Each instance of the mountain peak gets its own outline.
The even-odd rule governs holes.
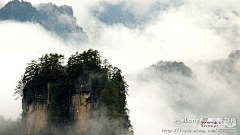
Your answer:
[[[82,27],[78,26],[77,21],[77,20],[73,15],[73,11],[72,7],[66,5],[60,6],[56,6],[55,4],[49,3],[41,4],[35,8],[35,7],[32,6],[30,2],[25,2],[22,0],[21,1],[17,0],[16,0],[8,2],[1,10],[0,8],[0,20],[12,20],[22,22],[27,22],[38,23],[43,26],[46,30],[51,31],[56,34],[64,40],[67,41],[74,41],[80,43],[84,42],[88,42],[88,37],[86,33],[84,32]]]
[[[150,66],[150,68],[153,68],[160,72],[169,73],[179,73],[181,75],[191,76],[192,72],[190,68],[186,66],[183,62],[169,61],[160,61],[156,64],[152,64],[154,65]]]
[[[5,20],[14,20],[23,22],[28,21],[35,21],[36,19],[37,13],[36,8],[33,7],[30,2],[26,2],[22,1],[21,2],[18,0],[8,2],[1,10],[0,8],[0,19]]]
[[[41,4],[37,6],[37,10],[41,11],[45,11],[58,12],[62,14],[66,14],[70,16],[73,16],[73,10],[71,6],[64,5],[60,6],[56,6],[56,5],[50,2],[51,3],[47,3]]]

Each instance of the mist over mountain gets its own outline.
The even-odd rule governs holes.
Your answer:
[[[170,127],[175,128],[185,126],[189,129],[197,128],[201,125],[195,124],[177,124],[172,121],[176,118],[192,117],[190,118],[212,117],[216,116],[227,117],[234,117],[239,119],[240,108],[238,108],[240,95],[239,89],[240,85],[240,71],[239,69],[240,55],[240,50],[235,50],[225,59],[208,62],[199,62],[188,66],[181,62],[171,61],[161,61],[146,68],[138,74],[138,76],[132,83],[132,89],[138,89],[138,96],[134,97],[134,101],[140,102],[133,108],[135,115],[142,115],[140,105],[146,106],[145,107],[144,111],[154,116],[152,119],[153,123],[158,123],[158,121],[164,121],[164,124],[159,124],[158,126],[169,128]],[[160,102],[153,105],[148,105],[144,102],[151,102],[151,100]],[[156,130],[152,133],[161,132],[161,130],[155,129],[157,127],[151,127],[152,130]],[[164,116],[159,115],[154,111],[164,113]],[[239,133],[240,125],[237,125],[236,128]],[[141,87],[136,85],[141,83]],[[141,101],[142,97],[146,100]],[[153,112],[146,111],[148,110],[153,110]],[[149,94],[145,94],[146,90]],[[234,108],[235,111],[230,111]],[[149,99],[146,97],[152,97]],[[140,119],[144,121],[144,118]],[[179,133],[173,133],[177,135]],[[138,112],[134,111],[138,110]]]
[[[129,28],[135,28],[137,27],[145,24],[157,17],[157,14],[162,11],[164,11],[169,8],[171,4],[177,6],[181,5],[181,1],[173,1],[168,3],[160,2],[157,1],[150,4],[150,7],[146,7],[140,11],[136,12],[137,6],[136,8],[136,3],[132,2],[128,3],[123,1],[124,2],[120,2],[114,3],[115,2],[103,1],[105,2],[100,2],[96,5],[94,7],[92,10],[92,14],[96,17],[102,22],[108,25],[121,24]]]
[[[88,42],[88,37],[86,33],[84,32],[82,27],[78,26],[76,18],[73,16],[73,12],[72,7],[64,5],[59,7],[54,4],[50,3],[46,4],[41,4],[34,8],[30,2],[15,0],[7,3],[4,7],[0,9],[0,20],[12,20],[22,22],[27,22],[38,23],[42,26],[47,30],[52,32],[56,34],[64,40],[67,41],[81,43]]]
[[[232,117],[239,119],[240,94],[239,90],[240,72],[239,52],[240,46],[240,16],[239,0],[171,0],[115,0],[100,0],[82,1],[70,0],[66,1],[60,0],[56,1],[46,0],[28,0],[33,6],[29,7],[30,13],[39,14],[33,17],[25,11],[19,16],[26,16],[23,22],[16,19],[2,19],[0,23],[0,57],[1,64],[0,77],[0,112],[5,118],[0,127],[0,134],[6,134],[6,131],[15,131],[11,134],[19,133],[14,129],[19,129],[17,118],[22,110],[22,101],[13,97],[14,89],[24,72],[28,62],[44,54],[57,53],[68,57],[77,51],[81,52],[90,48],[98,50],[104,58],[108,58],[109,62],[122,69],[124,76],[128,82],[129,88],[127,99],[127,106],[130,110],[129,117],[134,128],[134,135],[154,135],[165,134],[162,129],[173,130],[177,128],[184,129],[204,129],[196,124],[175,124],[173,119],[178,118]],[[118,123],[119,121],[109,121],[102,116],[95,120],[89,121],[92,126],[91,134],[95,134],[102,129],[104,124],[111,127],[112,123]],[[75,36],[79,39],[78,34],[74,34],[78,26],[83,29],[89,37],[89,42],[80,45],[72,42]],[[2,0],[0,3],[1,13],[8,0]],[[67,126],[65,131],[71,134],[72,128]],[[41,23],[36,19],[45,18]],[[239,131],[239,122],[235,128]],[[60,134],[61,130],[55,131]],[[182,133],[171,133],[177,135]],[[214,133],[220,135],[223,133]]]
[[[240,61],[240,50],[233,50],[229,55],[227,59],[223,60],[216,60],[209,64],[209,66],[207,69],[209,74],[214,74],[219,81],[224,81],[224,83],[230,86],[230,90],[235,93],[240,93],[239,91],[235,91],[235,89],[239,88],[240,86],[238,82],[240,81],[240,71],[239,67]]]
[[[229,60],[234,63],[238,61],[240,58],[240,50],[237,50],[233,51],[233,52],[229,54],[228,59]]]
[[[164,74],[176,73],[177,74],[187,76],[191,76],[192,74],[192,72],[190,68],[186,66],[183,62],[179,62],[173,61],[174,62],[169,61],[163,62],[164,61],[160,61],[156,64],[154,64],[147,69],[152,70],[150,69],[154,70],[155,69],[156,71],[161,72]]]

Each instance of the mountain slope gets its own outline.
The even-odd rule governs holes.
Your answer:
[[[62,6],[57,6],[51,3],[45,4],[41,4],[36,8],[32,6],[30,2],[21,2],[17,0],[16,0],[8,2],[1,10],[0,8],[0,20],[12,20],[22,22],[27,22],[38,23],[43,26],[46,30],[51,31],[56,34],[64,40],[67,41],[73,41],[78,43],[87,42],[88,42],[88,37],[87,35],[80,26],[78,26],[76,18],[73,16],[73,12],[72,7],[64,5]]]

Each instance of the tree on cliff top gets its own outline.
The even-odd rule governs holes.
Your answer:
[[[27,101],[28,104],[31,104],[37,98],[36,95],[46,93],[47,89],[47,83],[52,83],[56,84],[53,88],[53,101],[50,105],[51,111],[52,121],[62,124],[69,123],[70,118],[69,113],[71,95],[75,94],[75,87],[80,77],[82,82],[78,82],[81,83],[86,84],[86,88],[81,88],[85,90],[91,91],[92,95],[91,101],[94,102],[96,101],[100,104],[94,109],[107,108],[105,115],[110,121],[112,119],[122,121],[117,125],[131,131],[132,131],[132,127],[131,123],[129,119],[129,111],[126,106],[127,104],[126,98],[128,86],[124,78],[121,74],[121,70],[116,67],[114,67],[107,62],[107,60],[102,61],[99,52],[95,50],[90,49],[80,54],[78,52],[73,55],[69,58],[66,66],[63,65],[64,56],[60,54],[48,54],[44,55],[37,60],[33,60],[29,63],[23,76],[15,90],[15,94]]]

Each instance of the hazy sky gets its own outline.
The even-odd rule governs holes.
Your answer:
[[[78,24],[82,27],[89,37],[89,43],[85,44],[72,44],[64,42],[55,35],[45,30],[40,25],[36,24],[7,21],[0,22],[0,59],[1,63],[0,70],[0,100],[0,114],[7,118],[17,118],[21,111],[21,100],[15,101],[13,95],[14,89],[24,72],[25,68],[30,60],[35,59],[46,53],[60,53],[64,54],[66,58],[77,51],[81,52],[86,49],[91,48],[99,50],[102,57],[108,59],[111,64],[120,68],[123,72],[129,85],[129,94],[128,101],[130,112],[130,117],[136,134],[159,134],[163,126],[165,128],[173,126],[173,118],[185,116],[188,117],[204,117],[202,115],[216,117],[231,117],[228,115],[239,117],[239,88],[238,82],[234,81],[239,77],[238,74],[231,74],[219,71],[217,72],[209,72],[215,69],[213,61],[221,60],[223,67],[230,66],[223,62],[233,50],[240,49],[239,43],[240,39],[239,32],[240,20],[239,16],[240,12],[240,0],[183,0],[179,1],[175,0],[143,0],[140,2],[137,0],[116,0],[118,1],[104,0],[111,4],[117,4],[120,2],[125,2],[126,6],[132,6],[122,10],[130,10],[136,17],[149,16],[149,20],[141,24],[136,24],[136,28],[129,28],[120,23],[118,24],[108,25],[98,20],[93,14],[94,9],[101,10],[103,0],[90,0],[86,1],[72,0],[29,0],[34,6],[40,3],[51,2],[58,5],[66,4],[73,7],[74,15],[77,19]],[[193,70],[194,79],[179,78],[175,79],[184,85],[171,85],[155,75],[150,76],[154,79],[145,82],[138,79],[138,75],[143,69],[161,60],[182,61]],[[165,9],[150,10],[157,4],[167,5]],[[208,101],[214,102],[209,105],[209,110],[204,112],[200,111],[204,108]],[[0,0],[0,7],[7,3],[7,0]],[[179,98],[177,90],[181,91],[183,98]],[[236,64],[234,68],[239,69],[240,64]],[[187,104],[190,109],[178,103]],[[200,99],[202,93],[206,98]],[[220,107],[226,107],[226,110],[221,110]],[[232,83],[228,83],[226,79],[230,79]],[[218,100],[219,98],[223,98],[225,102]],[[184,84],[192,86],[191,89]],[[214,109],[219,111],[211,113]],[[174,107],[180,106],[180,110]],[[171,76],[169,81],[172,81]]]

